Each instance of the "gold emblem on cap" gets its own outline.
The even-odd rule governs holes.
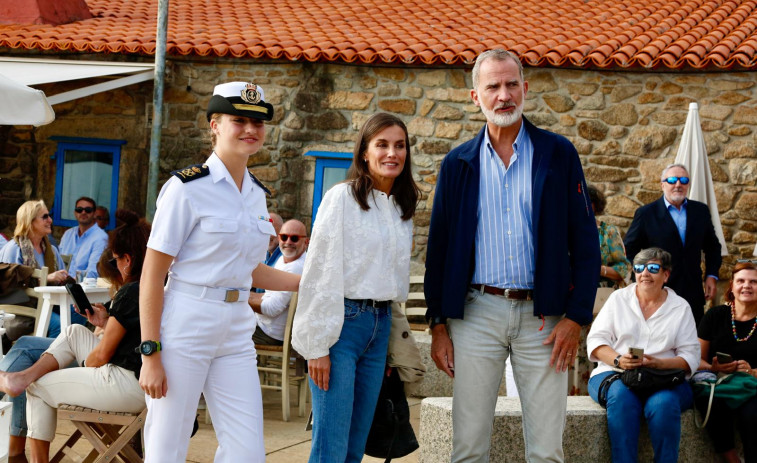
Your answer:
[[[253,104],[258,104],[261,100],[261,96],[259,91],[257,85],[252,83],[247,83],[245,89],[241,93],[241,97],[245,102]]]

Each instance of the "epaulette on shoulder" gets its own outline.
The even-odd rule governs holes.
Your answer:
[[[271,196],[271,192],[252,172],[248,171],[249,174],[252,181],[264,190],[268,196]]]
[[[182,169],[176,170],[170,173],[178,178],[184,183],[209,175],[210,171],[208,166],[205,164],[196,164]]]

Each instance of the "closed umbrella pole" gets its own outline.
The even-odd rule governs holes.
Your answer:
[[[714,228],[721,245],[721,256],[727,256],[728,252],[719,216],[716,198],[699,116],[697,103],[690,103],[688,116],[685,124],[682,139],[675,159],[676,163],[686,166],[690,176],[688,198],[706,204],[709,208]]]

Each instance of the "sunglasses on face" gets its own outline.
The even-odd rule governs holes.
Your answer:
[[[45,220],[50,219],[53,217],[48,213],[46,213],[39,217],[41,220]]]
[[[667,182],[668,184],[675,185],[679,180],[682,185],[686,185],[689,183],[690,179],[691,178],[683,176],[681,177],[673,176],[665,178],[663,182]]]
[[[278,236],[282,242],[286,242],[288,240],[295,244],[299,241],[300,238],[304,238],[306,236],[300,235],[280,234]]]
[[[633,269],[635,273],[641,273],[644,271],[645,267],[650,273],[655,274],[659,273],[661,269],[661,265],[656,263],[648,263],[646,264],[634,264]]]
[[[757,260],[747,259],[740,259],[736,261],[738,262],[736,263],[749,263],[757,265]]]
[[[108,262],[108,264],[114,268],[114,269],[119,270],[117,260],[122,257],[120,256],[113,255],[113,256]]]
[[[81,213],[83,212],[90,213],[94,212],[95,209],[91,207],[77,207],[73,210],[77,213]]]

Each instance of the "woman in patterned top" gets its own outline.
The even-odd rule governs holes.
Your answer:
[[[616,287],[623,286],[630,273],[631,264],[626,257],[625,248],[619,230],[613,225],[597,220],[597,223],[599,235],[602,265],[600,269],[600,287]],[[603,193],[592,185],[588,185],[587,189],[592,205],[595,217],[602,215],[606,204],[606,199]]]
[[[599,288],[616,288],[624,286],[630,273],[631,264],[626,257],[624,245],[619,230],[614,225],[608,224],[597,219],[601,257],[600,277]],[[586,349],[586,339],[590,326],[584,326],[582,332],[579,347],[570,377],[570,395],[588,395],[588,381],[591,372],[596,365],[589,361]],[[587,189],[595,217],[603,214],[606,204],[606,198],[602,192],[592,185],[587,185]]]

